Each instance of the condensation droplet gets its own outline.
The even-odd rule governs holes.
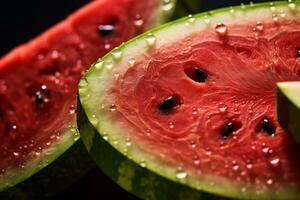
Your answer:
[[[139,27],[143,25],[144,23],[144,21],[138,13],[135,17],[134,22],[135,26]]]
[[[228,107],[224,104],[223,103],[219,103],[218,107],[219,111],[223,113],[227,111]]]
[[[131,140],[128,138],[127,138],[125,143],[127,147],[130,147],[132,144]]]
[[[104,48],[108,50],[109,49],[111,48],[111,45],[107,43],[104,45]]]
[[[274,182],[273,181],[272,179],[268,179],[266,183],[269,185],[270,185]]]
[[[288,1],[288,6],[293,12],[296,8],[296,4],[291,1]]]
[[[273,166],[278,166],[280,162],[280,159],[278,158],[274,158],[270,160],[270,164]]]
[[[249,169],[252,169],[253,167],[253,165],[249,163],[245,166]]]
[[[71,105],[69,109],[69,113],[71,114],[75,114],[76,112],[76,106],[72,105]]]
[[[180,169],[176,171],[176,178],[179,179],[185,179],[187,176],[188,175],[187,172],[183,171],[185,170]]]
[[[141,168],[142,167],[146,167],[147,165],[147,164],[143,159],[140,163]]]
[[[208,25],[209,23],[210,25],[210,20],[208,16],[205,16],[204,19],[204,23]]]
[[[194,156],[194,161],[193,161],[195,165],[199,165],[200,163],[200,161],[198,156]]]
[[[94,65],[95,69],[99,70],[102,69],[104,61],[101,60],[99,61]]]
[[[113,112],[117,110],[117,108],[115,104],[111,104],[109,108],[111,112],[112,111]]]
[[[194,19],[193,15],[189,14],[188,17],[188,22],[190,23],[194,23],[195,21],[195,17]]]
[[[230,11],[229,9],[230,14],[234,14],[235,12],[234,8],[232,7],[230,7]]]
[[[113,63],[110,61],[105,61],[104,63],[104,67],[109,70],[113,68]]]
[[[18,152],[13,152],[13,154],[16,158],[17,157],[20,155]]]
[[[242,187],[241,190],[242,194],[243,193],[247,191],[246,187]]]
[[[240,168],[238,164],[233,164],[232,169],[235,171],[239,170],[239,168]]]
[[[164,12],[168,12],[172,10],[174,6],[174,4],[172,0],[164,0],[163,4],[162,9]]]
[[[146,42],[149,47],[154,47],[156,43],[156,38],[153,34],[149,33],[145,38]]]
[[[273,17],[272,18],[275,23],[279,22],[277,21],[279,20],[277,15],[273,15]]]
[[[132,67],[135,65],[136,61],[134,58],[130,58],[128,61],[129,66]]]
[[[226,25],[222,23],[218,23],[215,28],[216,33],[220,36],[225,36],[227,33],[227,26]]]
[[[192,110],[192,114],[195,116],[198,114],[197,109],[198,108],[193,108]]]
[[[123,52],[119,49],[117,48],[112,51],[112,55],[114,60],[118,61],[122,58]]]
[[[257,21],[256,25],[256,29],[260,31],[263,31],[264,27],[262,23],[259,21]]]
[[[172,129],[175,127],[175,126],[173,122],[169,122],[169,128]]]

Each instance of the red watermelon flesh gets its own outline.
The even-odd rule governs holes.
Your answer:
[[[156,159],[168,165],[177,166],[192,174],[190,178],[209,176],[217,177],[226,183],[241,185],[242,191],[254,187],[258,194],[269,188],[279,193],[287,188],[300,189],[300,165],[299,146],[293,140],[280,126],[275,118],[275,83],[281,81],[299,81],[300,62],[298,52],[300,48],[300,25],[299,20],[280,19],[280,21],[272,20],[254,21],[245,25],[231,25],[227,27],[223,24],[217,25],[216,29],[210,28],[179,39],[171,44],[166,44],[157,48],[150,49],[147,55],[136,59],[135,65],[126,69],[119,69],[121,73],[117,80],[114,80],[104,99],[105,105],[113,105],[113,110],[108,115],[127,133],[125,137],[130,137],[133,143],[137,144],[146,154],[155,155]]]
[[[24,167],[29,160],[38,157],[42,150],[50,147],[59,141],[64,132],[74,126],[76,117],[76,95],[78,82],[85,69],[115,46],[159,22],[161,1],[117,0],[99,0],[91,3],[78,11],[67,19],[28,43],[17,48],[5,56],[0,61],[0,138],[0,172],[4,178],[6,172],[17,167]]]

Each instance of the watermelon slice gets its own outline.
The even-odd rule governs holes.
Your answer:
[[[165,20],[174,8],[174,1],[151,0],[147,1],[131,0],[98,0],[91,3],[81,9],[64,21],[49,30],[27,44],[15,49],[0,60],[0,132],[1,136],[0,147],[0,192],[26,179],[56,159],[78,140],[79,136],[76,125],[76,99],[77,85],[86,68],[111,49],[126,40]],[[81,163],[76,162],[77,154],[56,173],[69,171],[69,176],[75,176],[71,171],[70,162],[75,170]],[[64,176],[51,174],[59,186]],[[49,187],[50,176],[46,178]]]
[[[299,121],[300,117],[300,82],[298,81],[296,82],[283,82],[277,83],[277,101],[276,105],[277,109],[277,118],[282,127],[289,133],[291,134],[298,143],[300,143],[300,125]]]
[[[79,86],[79,94],[84,113],[80,129],[85,145],[100,167],[104,171],[124,188],[145,199],[170,199],[174,198],[185,199],[200,199],[201,191],[234,198],[257,199],[300,199],[300,193],[300,147],[281,127],[275,117],[276,81],[299,81],[300,61],[299,57],[300,41],[300,4],[296,2],[278,2],[274,3],[253,4],[223,9],[188,17],[159,27],[134,39],[103,57],[98,63],[94,64],[81,80]]]

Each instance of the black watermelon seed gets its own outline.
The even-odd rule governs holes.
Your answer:
[[[275,129],[272,123],[267,119],[263,119],[261,123],[261,131],[266,133],[270,135],[274,135],[275,133]]]
[[[107,36],[112,35],[115,31],[115,26],[113,25],[99,25],[98,28],[98,32],[103,36]]]
[[[42,104],[45,102],[44,97],[41,93],[42,92],[38,91],[35,93],[35,102],[37,105],[41,105]]]
[[[189,67],[184,69],[185,74],[191,79],[196,82],[203,83],[207,81],[208,77],[207,73],[198,67],[197,66],[195,67]]]
[[[224,128],[222,133],[222,137],[223,139],[227,139],[231,136],[233,132],[237,131],[241,126],[241,124],[236,122],[229,122]]]
[[[300,57],[300,50],[298,50],[296,54],[297,54],[297,57]]]
[[[194,72],[197,78],[197,82],[206,82],[206,81],[208,77],[208,76],[204,71],[203,72],[200,68],[196,67],[194,68]]]
[[[164,113],[168,113],[173,109],[179,106],[180,104],[181,106],[181,101],[179,96],[175,95],[171,96],[170,96],[163,100],[163,102],[159,105],[158,109]]]

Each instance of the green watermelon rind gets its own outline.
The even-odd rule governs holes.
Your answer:
[[[23,191],[23,185],[18,185],[16,184],[20,183],[25,180],[27,185],[31,185],[34,181],[37,185],[41,182],[34,177],[38,175],[41,170],[47,167],[46,171],[53,172],[52,168],[55,169],[59,166],[62,166],[62,161],[59,161],[59,164],[56,164],[56,159],[60,158],[67,150],[74,146],[74,152],[77,152],[78,149],[82,149],[83,146],[81,142],[76,123],[71,122],[67,128],[61,132],[60,138],[58,142],[52,144],[46,149],[41,150],[39,156],[30,155],[30,161],[23,163],[18,167],[13,168],[5,170],[5,174],[0,174],[0,197],[12,194],[13,192],[8,191],[8,193],[2,192],[10,188],[14,191]],[[166,0],[160,0],[161,4],[157,9],[153,11],[152,15],[154,18],[153,24],[146,28],[154,27],[156,25],[161,24],[167,21],[171,16],[174,11],[176,3],[176,0],[168,0],[167,2],[170,6],[167,9],[165,6]],[[75,166],[78,164],[80,159],[75,159],[63,158],[68,161],[73,160],[73,161],[78,160],[78,162],[74,162],[74,166],[70,167],[70,171],[78,166]],[[86,163],[86,169],[82,169],[82,172],[86,171],[91,168],[91,164],[88,160]],[[68,157],[76,156],[72,152],[68,152]],[[13,186],[20,186],[21,189],[16,188],[12,188]],[[87,157],[87,154],[83,153],[83,157]],[[49,185],[49,187],[55,187],[55,185]],[[43,177],[47,177],[44,174]],[[56,171],[59,173],[59,170]],[[72,176],[72,173],[69,174]]]
[[[93,153],[93,147],[103,144],[106,138],[113,148],[117,149],[117,153],[109,155],[112,159],[122,156],[142,167],[142,163],[146,161],[148,171],[171,180],[176,183],[183,184],[195,189],[225,196],[245,199],[287,199],[300,198],[299,190],[291,188],[286,188],[283,192],[267,190],[261,191],[256,190],[251,184],[245,188],[240,185],[235,185],[227,181],[221,180],[217,177],[211,176],[203,177],[202,181],[197,180],[189,171],[186,179],[182,180],[177,179],[175,175],[177,168],[165,166],[159,161],[142,151],[142,148],[137,145],[133,144],[127,149],[125,131],[118,124],[118,122],[110,120],[100,108],[105,95],[105,88],[111,84],[113,80],[113,74],[123,73],[126,68],[129,59],[143,57],[147,58],[146,51],[149,47],[145,39],[150,36],[155,36],[156,40],[155,49],[176,41],[191,34],[205,29],[209,26],[211,28],[215,27],[219,22],[226,24],[252,23],[266,19],[272,20],[275,12],[280,19],[280,13],[286,13],[285,18],[300,18],[300,13],[299,2],[276,2],[272,3],[265,3],[245,5],[220,9],[187,17],[165,24],[143,34],[118,47],[119,51],[123,52],[122,58],[116,61],[113,51],[105,56],[92,66],[81,80],[79,86],[79,93],[80,101],[91,124],[95,127],[97,131],[101,136],[102,140],[97,137],[92,137],[89,133],[89,129],[81,132],[81,136],[88,150],[97,163],[104,172],[115,170],[117,174],[120,166],[118,166],[113,169],[99,161],[98,157],[105,156],[106,152]],[[120,182],[113,175],[112,178],[124,188],[138,195],[142,195],[142,191],[137,191],[133,188],[128,188],[127,183]],[[143,182],[142,175],[139,179],[134,173],[131,177],[127,177],[126,181],[137,180]],[[205,179],[217,181],[209,183]],[[153,189],[159,190],[158,187]],[[209,19],[210,23],[206,23]],[[190,31],[183,31],[188,29]]]
[[[300,125],[299,121],[300,117],[300,81],[298,82],[281,82],[277,83],[277,93],[276,106],[277,110],[276,115],[277,113],[277,118],[282,127],[299,143],[300,143]]]

